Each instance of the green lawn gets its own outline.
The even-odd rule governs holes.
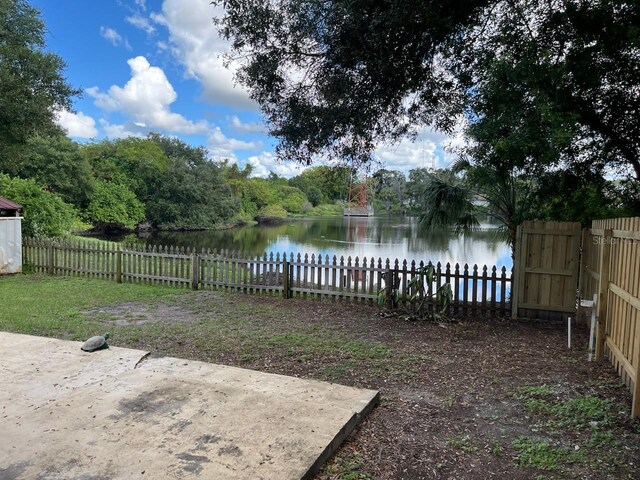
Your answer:
[[[100,281],[81,278],[66,278],[24,274],[19,275],[0,277],[0,294],[3,299],[3,306],[0,310],[0,330],[11,332],[78,340],[94,333],[98,323],[80,312],[87,309],[124,302],[149,302],[163,298],[171,300],[186,292],[180,290],[155,286],[129,284],[125,285],[107,281]]]

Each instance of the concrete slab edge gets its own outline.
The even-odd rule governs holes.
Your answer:
[[[380,402],[380,395],[378,391],[362,410],[353,414],[353,415],[335,436],[301,478],[301,480],[309,480],[313,478],[327,461],[334,454],[353,431]]]

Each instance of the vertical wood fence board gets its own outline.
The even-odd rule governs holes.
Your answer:
[[[512,293],[512,316],[545,319],[560,319],[573,314],[576,307],[576,294],[578,286],[580,265],[578,261],[582,235],[580,223],[545,221],[527,221],[518,227],[514,271],[514,283]]]

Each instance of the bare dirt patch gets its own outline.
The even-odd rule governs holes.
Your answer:
[[[111,324],[119,326],[142,325],[149,323],[191,323],[199,321],[202,316],[195,313],[182,307],[160,303],[152,306],[142,304],[130,303],[125,303],[113,306],[109,306],[86,310],[80,312],[85,315],[93,317],[107,325]]]

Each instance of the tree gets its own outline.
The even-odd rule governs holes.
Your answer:
[[[473,165],[464,161],[454,164],[454,170],[431,174],[425,188],[423,199],[421,221],[427,227],[453,228],[458,231],[472,230],[478,226],[481,216],[485,215],[498,223],[500,227],[507,235],[508,242],[511,246],[513,256],[515,247],[517,226],[532,215],[532,188],[528,179],[522,176],[516,171],[505,168],[498,168],[485,165]],[[461,172],[465,174],[462,179],[454,175]]]
[[[640,43],[640,10],[635,2],[604,0],[593,2],[570,0],[561,3],[521,0],[508,3],[509,7],[488,10],[482,15],[489,27],[452,42],[450,61],[446,62],[467,92],[467,103],[474,113],[468,134],[477,145],[473,152],[481,158],[490,155],[509,159],[516,166],[539,171],[548,166],[565,168],[569,165],[576,167],[607,166],[611,169],[632,170],[636,178],[640,178],[640,78],[638,51]]]
[[[144,205],[138,200],[133,192],[124,185],[101,180],[96,180],[94,189],[91,200],[85,213],[86,219],[92,223],[100,230],[119,230],[124,229],[133,230],[145,217]]]
[[[421,202],[421,198],[425,187],[425,185],[428,180],[430,172],[427,168],[417,168],[409,171],[408,179],[406,186],[407,196],[409,200],[410,207],[414,208]]]
[[[34,134],[62,133],[55,123],[56,112],[65,109],[71,109],[71,98],[81,92],[69,85],[62,74],[66,64],[62,58],[50,52],[45,52],[45,26],[38,11],[23,0],[0,0],[0,158],[3,163],[12,161],[12,154]]]
[[[493,3],[486,0],[408,2],[397,0],[374,2],[367,0],[342,1],[288,0],[242,1],[218,0],[225,8],[225,16],[218,21],[222,35],[232,41],[236,60],[241,64],[237,79],[250,89],[252,97],[259,103],[269,123],[270,133],[281,140],[276,150],[280,157],[307,164],[318,154],[359,162],[368,160],[370,153],[380,140],[397,139],[411,132],[416,124],[432,121],[445,130],[452,127],[455,119],[447,117],[435,118],[433,114],[442,102],[459,96],[449,75],[440,68],[437,57],[444,42],[474,25],[484,6]]]
[[[70,205],[64,202],[58,195],[43,190],[34,180],[8,177],[8,175],[0,174],[0,195],[7,197],[23,206],[23,216],[22,231],[25,236],[32,237],[54,237],[67,235],[72,231],[74,224],[77,220],[76,210]]]
[[[534,176],[541,170],[579,168],[584,165],[601,165],[640,177],[640,65],[637,54],[640,43],[640,9],[637,3],[620,0],[541,2],[529,0],[445,1],[343,1],[287,0],[282,1],[218,0],[227,8],[219,23],[222,34],[231,39],[239,66],[238,80],[247,86],[268,119],[271,133],[279,138],[278,156],[306,163],[320,154],[356,161],[366,161],[379,142],[413,134],[418,124],[431,124],[447,132],[462,114],[472,125],[468,132],[479,162],[490,156]]]
[[[51,136],[43,136],[37,135],[28,139],[27,143],[16,156],[16,160],[8,173],[24,178],[31,178],[51,192],[59,194],[64,201],[82,209],[87,207],[93,188],[93,173],[90,164],[82,153],[78,144],[61,135]]]
[[[377,170],[372,176],[374,185],[374,196],[382,201],[388,211],[392,206],[401,207],[404,201],[406,186],[406,179],[403,173],[399,171],[384,169]]]

